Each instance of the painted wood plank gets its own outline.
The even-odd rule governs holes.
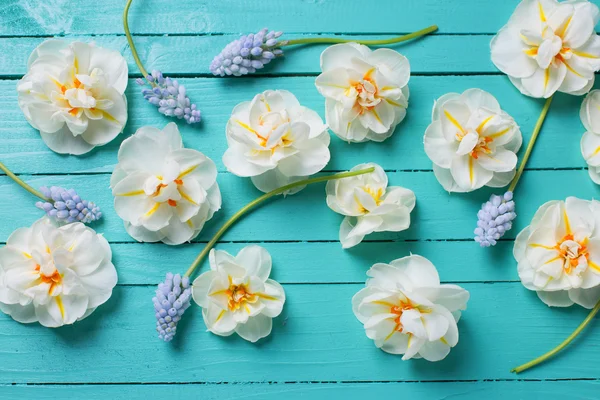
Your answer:
[[[418,74],[453,73],[457,74],[472,73],[499,73],[490,59],[489,46],[492,35],[432,35],[432,36],[389,47],[404,54],[411,62],[411,73]],[[166,75],[210,75],[209,65],[215,55],[219,54],[226,44],[238,38],[240,35],[219,35],[215,36],[136,36],[134,40],[141,59],[148,70],[159,69]],[[256,75],[303,74],[320,74],[319,58],[326,45],[306,45],[285,49],[287,56],[268,64],[266,68],[259,70]],[[31,52],[47,38],[31,37],[22,38],[0,38],[0,51],[4,56],[0,61],[0,76],[16,76],[25,74],[27,70],[27,60]],[[125,36],[71,36],[57,38],[69,41],[95,42],[99,46],[117,50],[127,58],[132,76],[141,76],[134,62]],[[299,34],[285,36],[290,38],[318,37],[317,35]],[[383,39],[393,37],[377,35],[368,39]],[[194,51],[182,51],[182,49],[194,49]],[[350,36],[357,39],[362,37]]]
[[[478,87],[488,91],[497,97],[501,105],[521,126],[526,144],[544,102],[523,96],[516,90],[505,76],[416,76],[410,80],[411,97],[407,116],[391,138],[381,143],[349,144],[333,136],[330,147],[332,158],[325,170],[344,170],[366,161],[375,161],[388,170],[432,169],[423,149],[423,135],[429,123],[434,100],[448,92],[461,92],[469,88]],[[172,120],[161,115],[141,97],[138,86],[131,80],[128,88],[129,118],[125,133],[109,144],[80,157],[59,155],[52,152],[41,140],[38,132],[27,123],[17,104],[14,80],[0,81],[0,91],[5,94],[0,100],[0,159],[16,173],[64,173],[111,172],[114,167],[120,142],[140,127],[147,125],[162,127]],[[255,94],[268,89],[285,89],[294,93],[302,104],[317,111],[324,117],[324,99],[315,89],[313,76],[263,79],[214,79],[210,78],[182,79],[192,100],[197,102],[203,113],[204,121],[198,126],[179,125],[187,147],[198,149],[215,161],[220,172],[226,170],[220,158],[227,147],[224,129],[233,107],[240,102],[251,100]],[[585,130],[579,119],[579,109],[582,98],[558,94],[554,101],[528,166],[532,168],[563,168],[582,167],[586,165],[580,151],[580,138]]]
[[[392,260],[406,256],[411,253],[425,256],[432,261],[439,271],[442,282],[470,282],[515,281],[519,279],[517,274],[516,263],[512,255],[513,241],[502,241],[493,249],[483,249],[473,241],[453,242],[422,241],[416,242],[366,242],[350,250],[342,250],[340,243],[336,242],[311,242],[257,243],[269,251],[273,260],[272,278],[282,283],[364,283],[366,277],[365,273],[374,263],[381,262],[388,263]],[[169,246],[158,244],[117,243],[111,245],[114,263],[119,273],[119,284],[157,284],[164,279],[165,271],[169,271],[183,273],[206,244],[200,243],[178,246]],[[249,244],[245,243],[221,243],[216,248],[235,254]],[[208,259],[200,266],[199,273],[208,270]],[[448,257],[449,253],[461,256]]]
[[[131,28],[133,32],[151,34],[174,33],[234,33],[255,31],[265,26],[290,32],[394,33],[415,31],[436,23],[442,33],[494,33],[507,21],[518,1],[464,0],[459,3],[433,0],[409,1],[386,0],[378,2],[376,10],[361,1],[331,0],[300,0],[281,2],[277,0],[249,0],[241,4],[234,0],[225,0],[217,3],[209,0],[179,0],[176,6],[157,0],[135,1],[130,10]],[[123,34],[121,16],[125,2],[119,0],[107,0],[99,2],[92,7],[84,7],[78,1],[50,0],[43,2],[31,0],[5,0],[0,6],[0,35],[22,36],[68,34]]]
[[[157,398],[199,398],[210,400],[221,400],[225,398],[229,400],[279,400],[283,398],[287,400],[305,399],[309,397],[314,400],[337,398],[349,399],[380,398],[394,398],[400,396],[404,398],[415,398],[421,400],[437,400],[450,398],[454,400],[468,400],[484,396],[488,400],[504,400],[508,398],[516,400],[528,400],[541,397],[546,400],[585,400],[595,398],[600,388],[598,381],[555,381],[533,382],[509,382],[454,382],[432,383],[428,382],[408,383],[341,383],[235,384],[229,384],[141,385],[88,385],[76,386],[66,385],[0,386],[0,395],[14,398],[29,399],[84,398],[108,397],[114,400],[127,400]]]
[[[89,318],[68,327],[49,329],[34,325],[22,325],[5,316],[0,316],[1,343],[0,383],[169,382],[199,382],[376,381],[415,381],[515,379],[509,369],[548,350],[566,337],[583,319],[588,312],[582,308],[550,309],[519,283],[463,284],[471,294],[469,307],[459,322],[460,342],[446,359],[433,365],[423,360],[401,361],[399,357],[384,353],[375,347],[351,312],[351,297],[364,285],[285,285],[287,300],[282,315],[274,320],[272,335],[264,342],[252,344],[235,337],[224,338],[206,333],[199,309],[195,306],[188,311],[175,341],[169,344],[162,343],[155,337],[153,312],[150,301],[154,287],[116,287],[112,298]],[[600,324],[597,319],[572,347],[555,360],[518,377],[532,379],[598,378],[597,369],[600,358]]]
[[[476,223],[476,213],[482,203],[488,199],[491,193],[501,193],[499,190],[484,189],[468,194],[448,194],[437,182],[432,172],[394,172],[388,174],[390,185],[399,185],[409,188],[415,192],[418,204],[412,214],[412,224],[408,230],[398,233],[391,232],[377,233],[369,236],[368,240],[391,240],[470,239]],[[333,212],[326,206],[324,184],[320,183],[306,188],[299,194],[278,199],[267,205],[254,211],[251,216],[240,221],[224,236],[223,240],[287,241],[292,240],[337,240],[342,216]],[[563,199],[568,195],[586,199],[597,198],[600,190],[590,179],[586,170],[532,171],[525,172],[516,193],[518,219],[514,228],[506,234],[506,238],[514,238],[520,229],[528,225],[537,208],[546,201]],[[109,175],[73,176],[56,176],[23,177],[33,186],[52,185],[77,188],[82,197],[96,202],[104,210],[104,219],[94,226],[97,231],[103,232],[109,241],[132,241],[123,228],[122,222],[113,209],[113,198],[109,188]],[[3,222],[0,226],[0,240],[5,240],[14,229],[31,223],[40,216],[32,204],[35,199],[5,176],[0,178],[0,202],[3,206]],[[224,200],[223,209],[207,224],[207,228],[197,239],[207,241],[230,216],[261,193],[253,187],[249,180],[228,174],[219,174],[218,180]]]

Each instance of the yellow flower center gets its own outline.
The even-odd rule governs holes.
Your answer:
[[[56,269],[49,275],[42,273],[40,265],[36,264],[35,270],[39,275],[37,284],[49,284],[50,286],[48,292],[49,295],[52,295],[57,286],[62,285],[62,275]]]
[[[243,307],[247,307],[247,303],[252,303],[256,302],[258,297],[254,294],[248,291],[247,287],[243,284],[236,285],[231,283],[229,287],[225,292],[228,297],[228,307],[230,311],[235,311]]]
[[[351,86],[346,89],[346,95],[350,95],[351,88],[354,88],[357,94],[356,103],[360,108],[361,115],[366,110],[370,110],[380,103],[382,99],[378,94],[378,87],[372,76],[375,71],[375,66],[366,72],[361,81],[350,81]]]

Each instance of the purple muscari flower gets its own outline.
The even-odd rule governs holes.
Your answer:
[[[497,241],[508,231],[512,228],[512,221],[516,218],[515,208],[515,204],[513,200],[513,193],[509,191],[502,196],[492,195],[489,201],[483,204],[477,215],[478,217],[477,227],[474,231],[475,237],[475,241],[479,243],[481,247],[488,247],[496,245]]]
[[[176,333],[177,325],[184,313],[190,305],[191,297],[191,287],[188,277],[182,277],[178,274],[166,273],[166,281],[159,283],[156,295],[153,299],[155,314],[157,320],[156,327],[160,339],[168,342],[172,340]]]
[[[257,69],[261,69],[273,59],[278,56],[283,56],[283,51],[280,47],[288,42],[276,40],[284,33],[271,31],[269,32],[267,28],[264,28],[255,34],[249,34],[231,42],[215,57],[211,63],[210,68],[211,73],[216,76],[223,76],[227,75],[240,76],[254,73]]]
[[[52,200],[44,202],[38,201],[35,206],[45,211],[48,217],[52,218],[61,223],[71,223],[76,222],[89,223],[100,219],[102,215],[99,207],[92,202],[86,200],[82,200],[74,189],[66,189],[53,186],[49,188],[41,186],[40,191],[44,195]]]
[[[192,124],[200,122],[201,118],[201,113],[195,104],[191,104],[189,97],[187,96],[185,87],[177,82],[179,81],[169,78],[165,78],[160,71],[155,70],[145,78],[153,88],[141,90],[144,97],[148,102],[157,107],[159,112],[163,115],[180,119],[185,119],[188,124]],[[140,85],[144,86],[145,82],[139,78],[135,81]]]

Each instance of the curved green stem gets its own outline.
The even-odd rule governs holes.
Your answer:
[[[6,175],[12,179],[23,188],[32,194],[36,196],[45,201],[52,201],[52,200],[43,195],[43,194],[26,183],[18,177],[11,171],[0,161],[0,170],[6,173]]]
[[[149,75],[147,71],[144,67],[140,59],[131,35],[128,23],[128,16],[130,5],[131,7],[132,0],[128,0],[125,7],[123,14],[123,22],[125,34],[133,56],[134,60],[143,76],[145,79]]]
[[[531,361],[513,369],[510,371],[517,374],[535,366],[543,362],[552,357],[556,354],[562,350],[572,342],[585,328],[592,320],[595,316],[600,310],[600,300],[598,302],[585,319],[570,336],[566,339],[559,345],[552,350],[541,356]]]
[[[287,41],[283,46],[306,44],[313,44],[320,43],[333,44],[353,42],[365,45],[386,45],[398,43],[410,40],[433,32],[438,29],[437,25],[433,25],[424,29],[405,35],[388,39],[380,40],[360,40],[354,39],[332,38],[311,38],[295,39]]]
[[[375,168],[371,167],[365,169],[312,178],[303,180],[286,185],[265,194],[252,201],[245,206],[233,215],[221,228],[207,244],[202,251],[193,262],[187,271],[184,276],[190,277],[215,244],[228,229],[239,219],[246,213],[258,205],[274,196],[281,194],[293,188],[331,180],[339,179],[361,175],[373,172]]]
[[[528,160],[530,156],[538,135],[544,122],[546,116],[553,98],[551,95],[546,101],[535,126],[533,132],[518,170],[509,187],[508,191],[513,192],[515,189],[520,178],[523,173]]]

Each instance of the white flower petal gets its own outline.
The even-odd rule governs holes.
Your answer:
[[[585,308],[592,309],[600,300],[600,286],[596,286],[596,287],[588,289],[569,289],[568,294],[569,298],[575,303],[580,305]]]
[[[537,69],[537,63],[523,52],[523,43],[519,35],[519,29],[507,25],[500,30],[490,43],[491,49],[491,56],[493,64],[504,73],[512,77],[519,78],[526,78],[531,76]]]
[[[600,135],[600,90],[593,90],[583,100],[580,110],[580,118],[585,128],[592,133],[596,133]],[[591,143],[593,149],[588,149],[584,153],[584,144],[582,138],[582,152],[587,160],[586,154],[590,154],[594,152],[596,148],[594,146],[596,142]]]
[[[247,322],[243,324],[238,324],[235,329],[236,333],[237,333],[244,339],[253,343],[257,342],[258,340],[267,336],[271,333],[272,327],[272,319],[263,315],[259,315],[254,317],[249,318]]]
[[[328,71],[334,69],[347,67],[353,58],[362,58],[365,54],[369,54],[370,50],[364,46],[359,45],[355,43],[347,43],[343,44],[339,44],[330,46],[323,51],[320,58],[320,66],[323,71]]]
[[[517,157],[514,152],[509,151],[503,148],[499,148],[492,154],[479,153],[476,161],[480,166],[489,171],[496,172],[510,172],[515,170],[517,162]]]
[[[272,262],[270,254],[263,247],[255,245],[250,245],[245,247],[239,252],[235,258],[237,264],[246,266],[247,275],[255,276],[265,282],[270,274]]]
[[[574,301],[569,298],[568,291],[564,290],[557,291],[537,291],[538,296],[543,302],[549,306],[554,307],[568,307],[574,304]]]
[[[385,48],[378,48],[369,54],[366,59],[371,65],[377,65],[379,70],[383,75],[397,86],[400,87],[407,85],[410,77],[410,64],[407,58],[393,50]]]
[[[483,168],[479,162],[469,155],[453,158],[450,171],[457,185],[464,190],[469,191],[480,188],[489,182],[493,176],[493,172],[487,169]]]
[[[502,112],[502,111],[498,102],[494,96],[487,92],[477,88],[472,88],[464,91],[460,96],[460,100],[464,102],[469,108],[471,112],[475,112],[481,108],[485,108],[493,113],[498,114]]]
[[[465,129],[471,113],[467,104],[457,100],[451,100],[444,102],[440,109],[440,119],[442,126],[442,131],[448,142],[456,140],[457,135],[461,136],[466,133]]]
[[[417,287],[436,287],[440,285],[439,275],[434,265],[427,259],[418,255],[413,255],[405,257],[392,261],[390,264],[398,269],[405,274],[411,284]]]
[[[424,141],[424,146],[426,154],[434,163],[443,168],[450,168],[451,162],[457,151],[457,141],[448,141],[444,135],[442,129],[442,123],[438,120],[434,120],[428,127],[425,132]]]
[[[82,136],[73,136],[73,134],[66,125],[56,132],[48,133],[41,131],[40,132],[42,139],[49,148],[57,153],[64,154],[80,155],[91,151],[94,147],[94,145],[90,144],[84,140]]]

